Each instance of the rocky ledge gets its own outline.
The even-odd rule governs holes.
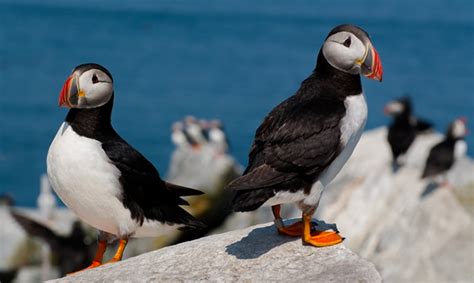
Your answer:
[[[316,248],[302,245],[300,239],[276,235],[274,226],[268,223],[243,229],[206,237],[197,240],[168,247],[128,259],[118,263],[107,265],[91,270],[85,271],[50,282],[115,282],[119,281],[136,282],[152,282],[215,281],[223,282],[234,281],[259,281],[328,282],[382,282],[381,277],[372,263],[359,257],[342,244],[324,248]]]

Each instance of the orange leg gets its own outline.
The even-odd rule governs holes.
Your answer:
[[[123,253],[128,242],[128,239],[121,239],[119,243],[119,246],[115,254],[111,260],[106,263],[112,263],[120,261],[122,259]]]
[[[103,256],[106,250],[107,246],[107,241],[103,240],[99,240],[98,243],[98,247],[94,258],[90,266],[87,267],[81,270],[71,273],[67,274],[70,275],[85,270],[94,268],[99,266],[102,265]]]
[[[272,207],[272,211],[275,219],[274,222],[279,234],[295,237],[298,237],[302,235],[303,231],[303,223],[302,221],[298,221],[286,227],[284,226],[283,221],[280,215],[281,207],[281,205],[275,205],[273,206]]]
[[[304,227],[303,231],[302,240],[304,245],[311,245],[317,247],[321,247],[334,245],[340,243],[344,240],[338,233],[334,232],[319,231],[315,231],[315,235],[311,235],[311,222],[313,213],[309,213],[303,212],[303,225]]]

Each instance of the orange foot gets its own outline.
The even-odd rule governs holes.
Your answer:
[[[337,232],[316,231],[315,235],[310,234],[309,236],[305,235],[303,238],[303,245],[311,245],[317,247],[322,247],[334,245],[341,243],[344,239],[344,238],[340,236]]]
[[[303,223],[302,221],[298,221],[288,226],[282,226],[277,228],[279,234],[294,237],[298,237],[302,235],[303,233]]]
[[[92,264],[85,268],[74,272],[68,273],[67,276],[69,276],[80,272],[86,270],[95,268],[102,265],[102,263],[97,261],[93,261]]]
[[[279,228],[277,228],[279,234],[294,237],[299,237],[303,235],[303,228],[304,226],[303,221],[300,220],[288,226],[283,226]],[[311,222],[312,229],[316,229],[317,223],[315,222]]]

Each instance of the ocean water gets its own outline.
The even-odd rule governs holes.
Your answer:
[[[384,83],[362,79],[369,106],[368,129],[388,123],[382,109],[385,102],[406,93],[412,94],[417,114],[434,122],[437,129],[444,131],[449,121],[458,116],[467,116],[473,129],[474,87],[474,1],[470,0],[328,1],[229,1],[90,1],[12,1],[0,0],[0,193],[11,192],[19,205],[35,206],[40,176],[46,169],[45,161],[48,148],[67,111],[56,106],[59,91],[73,67],[81,63],[96,62],[106,66],[114,76],[116,98],[112,122],[119,133],[154,163],[164,176],[173,147],[169,139],[170,123],[189,114],[204,118],[218,118],[224,122],[232,145],[232,153],[244,166],[254,132],[263,118],[274,106],[295,92],[314,67],[316,57],[323,40],[330,29],[341,22],[357,24],[369,32],[381,57],[384,68]],[[474,141],[472,133],[468,138],[469,154],[474,154]]]

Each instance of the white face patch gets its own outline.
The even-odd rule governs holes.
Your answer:
[[[456,138],[462,138],[466,135],[467,131],[465,124],[462,120],[458,119],[453,122],[452,133],[452,135]]]
[[[360,74],[360,65],[365,58],[367,50],[366,46],[356,36],[349,32],[342,31],[330,36],[325,42],[322,50],[324,56],[331,66],[341,71],[353,74]]]
[[[404,108],[403,104],[397,101],[392,101],[387,104],[385,108],[386,108],[386,112],[390,114],[399,114],[403,112]]]
[[[78,108],[93,108],[101,106],[108,102],[112,95],[113,91],[113,83],[110,77],[102,71],[97,69],[92,69],[87,71],[80,75],[79,80],[79,84],[80,90],[78,90],[83,92],[84,96],[79,98]]]

